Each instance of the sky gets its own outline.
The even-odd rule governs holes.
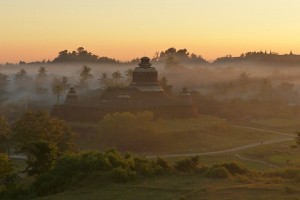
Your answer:
[[[170,47],[174,47],[178,49],[186,48],[191,52],[201,55],[208,60],[212,60],[218,57],[228,55],[238,56],[242,53],[250,51],[270,50],[280,53],[287,53],[291,51],[300,54],[300,0],[0,0],[0,63],[52,59],[57,56],[58,52],[66,49],[72,51],[81,46],[97,55],[111,57],[123,60],[128,60],[146,55],[151,57],[158,51],[163,51]]]

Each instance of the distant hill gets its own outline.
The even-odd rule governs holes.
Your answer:
[[[236,63],[240,64],[241,63],[253,63],[253,62],[270,65],[300,65],[300,55],[296,55],[291,52],[288,54],[280,55],[276,53],[270,52],[270,53],[259,51],[261,52],[250,52],[240,55],[242,56],[237,57],[233,57],[230,55],[228,55],[224,57],[217,58],[212,64],[227,64],[232,63],[230,64]]]
[[[228,55],[218,58],[212,62],[209,62],[204,58],[200,55],[198,55],[191,53],[186,49],[177,49],[172,47],[164,51],[156,52],[152,57],[151,63],[166,63],[171,61],[175,66],[179,63],[183,65],[212,65],[233,64],[254,63],[252,62],[259,63],[269,65],[287,65],[291,66],[300,65],[300,56],[292,53],[280,55],[274,52],[262,52],[264,51],[255,52],[257,51],[244,53],[237,57],[235,57]],[[120,65],[125,64],[136,64],[139,62],[139,58],[135,58],[129,61],[121,61],[117,59],[104,56],[99,56],[90,52],[86,50],[82,47],[78,47],[76,51],[72,51],[64,50],[59,52],[57,56],[52,60],[47,60],[31,62],[27,62],[21,61],[17,64],[7,63],[1,66],[5,66],[28,65],[55,64],[70,63],[85,63],[108,64]]]

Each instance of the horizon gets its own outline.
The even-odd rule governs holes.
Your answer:
[[[217,57],[212,60],[207,59],[201,55],[203,59],[210,63],[212,63],[214,62],[219,58],[225,57],[231,55],[234,59],[235,57],[239,57],[243,54],[245,54],[251,52],[265,52],[268,54],[272,53],[273,54],[278,54],[279,56],[284,55],[288,55],[291,53],[295,56],[300,56],[300,54],[298,54],[292,51],[286,52],[281,54],[276,51],[268,50],[270,51],[264,50],[261,50],[257,51],[252,51],[242,52],[238,55],[226,54],[228,55],[221,55]],[[48,59],[34,60],[29,61],[19,60],[16,62],[0,62],[0,65],[11,64],[18,64],[21,62],[29,63],[34,62],[42,62],[43,60],[48,61],[52,61],[57,57],[59,52],[57,52],[57,55],[52,58]],[[107,58],[114,59],[117,61],[124,62],[129,62],[137,58],[139,59],[143,57],[147,57],[152,58],[152,56],[148,55],[141,55],[143,56],[135,57],[134,57],[128,60],[121,60],[117,58],[113,57],[109,57]],[[175,47],[170,47],[164,50],[156,51],[160,53],[170,48],[174,48],[177,50],[181,50]],[[91,52],[91,53],[100,57],[105,57],[107,56],[99,55],[95,52]],[[77,49],[78,48],[71,50],[67,49],[63,49],[66,50],[69,52],[76,51]],[[187,48],[188,53],[191,54],[195,52],[190,52]],[[90,52],[89,50],[83,47],[86,51]],[[151,54],[154,55],[154,54],[155,53]],[[63,51],[62,49],[61,51]]]
[[[167,0],[163,2],[156,0],[150,2],[133,0],[122,1],[118,0],[104,1],[89,0],[84,2],[77,0],[71,2],[55,0],[46,0],[42,1],[32,0],[21,2],[14,0],[2,0],[0,4],[0,13],[2,28],[2,37],[0,37],[0,63],[15,63],[21,61],[29,62],[46,59],[52,60],[59,51],[66,49],[70,50],[82,46],[96,54],[125,61],[145,55],[152,57],[156,51],[161,51],[170,47],[175,47],[179,49],[185,48],[194,53],[210,61],[229,54],[236,56],[249,51],[271,50],[283,54],[292,51],[296,53],[300,52],[300,45],[298,21],[300,20],[300,15],[297,9],[300,5],[300,2],[278,0],[274,1],[268,0],[263,2],[257,1],[240,2],[236,0],[223,1],[219,0],[205,0],[200,2],[195,0],[188,0],[183,3],[179,0]]]

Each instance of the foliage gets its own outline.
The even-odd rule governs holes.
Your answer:
[[[64,87],[61,79],[57,78],[54,78],[52,81],[51,88],[52,94],[53,94],[57,96],[57,103],[58,105],[60,101],[60,97],[64,90]]]
[[[133,70],[134,69],[130,68],[126,70],[125,75],[127,76],[128,80],[131,80],[133,75]]]
[[[240,163],[234,162],[231,162],[227,163],[216,164],[212,167],[224,167],[230,174],[235,175],[240,174],[240,175],[248,173],[248,169],[243,165]]]
[[[92,77],[93,79],[93,75],[91,73],[91,68],[85,65],[81,68],[80,77],[80,79],[79,84],[80,88],[87,89],[89,87],[88,82]]]
[[[40,140],[42,141],[33,142],[29,144],[25,147],[21,147],[20,152],[26,153],[27,157],[27,161],[26,159],[27,166],[25,171],[26,171],[29,176],[38,175],[45,172],[49,170],[54,166],[57,159],[59,158],[60,154],[57,149],[57,147],[52,144],[48,142],[44,141]]]
[[[206,174],[207,177],[214,178],[228,178],[230,174],[226,168],[222,166],[217,165],[215,166],[214,166],[208,169],[205,174]]]
[[[103,119],[98,125],[98,135],[99,139],[105,142],[108,147],[115,147],[118,149],[127,151],[128,150],[134,151],[135,150],[144,150],[155,144],[156,138],[156,128],[152,112],[143,112],[134,114],[127,112],[124,113],[119,113],[107,114]]]
[[[187,158],[177,161],[175,165],[175,169],[180,172],[188,173],[192,172],[196,172],[199,168],[199,162],[200,164],[199,156],[194,156],[196,157]]]
[[[6,190],[6,189],[12,185],[14,185],[16,180],[16,175],[14,172],[14,168],[13,164],[6,155],[2,154],[0,154],[0,191]]]
[[[66,123],[61,120],[51,117],[48,113],[41,111],[37,111],[35,112],[28,112],[24,114],[21,118],[14,123],[12,128],[14,133],[13,138],[16,143],[16,147],[19,152],[27,155],[29,167],[27,172],[31,175],[35,173],[41,173],[43,167],[49,168],[54,165],[52,162],[60,157],[67,152],[74,151],[73,135],[70,127]],[[31,169],[34,165],[35,169]]]
[[[116,81],[116,82],[122,78],[122,75],[119,71],[118,69],[117,71],[113,72],[111,76],[112,76],[112,79]]]
[[[114,150],[109,150],[103,153],[97,152],[88,152],[77,154],[66,155],[58,161],[54,168],[38,177],[34,185],[37,194],[44,195],[62,191],[73,184],[77,184],[81,180],[88,177],[92,174],[96,175],[97,174],[104,178],[107,178],[116,182],[124,182],[132,180],[139,177],[152,176],[162,173],[162,169],[166,170],[165,173],[170,170],[166,165],[165,161],[161,159],[151,160],[144,157],[134,157],[128,153],[122,154]]]
[[[296,132],[296,134],[297,135],[295,139],[296,143],[296,145],[299,149],[300,147],[300,131]]]
[[[7,151],[9,150],[9,146],[10,140],[12,133],[10,126],[7,121],[4,117],[0,117],[0,147],[1,147],[0,151],[2,151],[3,152],[4,150]]]
[[[5,74],[1,73],[0,74],[0,90],[5,90],[7,87],[9,82],[8,81],[9,76]]]
[[[111,172],[111,176],[114,181],[119,182],[124,182],[135,179],[136,177],[136,172],[132,171],[130,168],[126,168],[118,167],[116,168],[114,168]]]

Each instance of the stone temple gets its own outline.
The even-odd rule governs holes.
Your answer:
[[[149,111],[153,112],[156,117],[167,118],[180,118],[193,117],[197,116],[197,109],[193,105],[190,93],[185,89],[183,89],[182,93],[178,95],[172,95],[166,92],[159,83],[158,78],[158,71],[153,67],[148,57],[142,57],[139,64],[133,71],[131,83],[126,88],[108,88],[102,93],[100,98],[92,104],[81,103],[80,100],[74,88],[71,88],[67,95],[65,103],[61,105],[55,105],[52,109],[51,114],[65,120],[75,122],[96,122],[101,120],[103,116],[109,113],[120,112],[133,112]]]

